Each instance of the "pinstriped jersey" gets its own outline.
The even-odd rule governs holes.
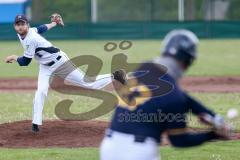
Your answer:
[[[56,59],[58,55],[59,49],[54,47],[53,47],[52,43],[51,43],[38,33],[38,29],[34,27],[35,28],[29,28],[29,30],[25,38],[20,38],[22,37],[18,34],[19,39],[24,49],[24,56],[28,58],[32,58],[36,59],[37,62],[41,64],[46,64]]]

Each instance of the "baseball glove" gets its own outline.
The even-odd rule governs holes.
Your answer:
[[[55,13],[50,16],[51,20],[51,22],[56,22],[57,24],[58,25],[62,27],[64,26],[64,23],[62,18],[60,14],[56,13]]]

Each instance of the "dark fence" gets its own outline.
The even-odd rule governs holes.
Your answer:
[[[190,21],[188,22],[146,22],[112,23],[99,23],[95,24],[89,23],[69,23],[63,28],[59,27],[48,32],[44,34],[44,37],[51,39],[58,39],[62,40],[67,39],[156,39],[163,38],[169,30],[178,29],[188,29],[196,33],[198,37],[203,38],[240,38],[240,21],[208,21],[210,22],[202,21]],[[13,40],[17,39],[17,37],[12,24],[0,24],[0,40]],[[31,26],[36,26],[39,24],[35,24]]]

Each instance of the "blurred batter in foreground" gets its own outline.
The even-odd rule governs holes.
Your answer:
[[[203,143],[216,139],[229,138],[230,128],[221,116],[215,113],[191,97],[181,89],[179,87],[178,83],[183,74],[192,64],[197,57],[197,51],[198,39],[193,32],[185,30],[174,30],[167,35],[164,40],[161,56],[156,58],[149,63],[144,63],[134,72],[132,81],[130,80],[123,91],[121,96],[122,100],[116,108],[113,118],[100,147],[101,156],[101,160],[156,160],[160,158],[158,147],[161,140],[161,134],[166,133],[172,145],[176,147],[186,147],[197,146]],[[192,133],[188,131],[186,116],[190,111],[199,118],[204,123],[210,125],[210,129],[208,131]],[[128,86],[131,90],[126,92]],[[138,74],[145,72],[145,74],[140,75]]]

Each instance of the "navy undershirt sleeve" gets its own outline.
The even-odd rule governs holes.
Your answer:
[[[195,115],[199,115],[203,113],[210,114],[211,116],[215,116],[215,113],[207,108],[208,107],[203,106],[202,104],[191,97],[185,93],[184,93],[186,98],[186,102],[189,108],[189,110],[191,110]]]
[[[41,34],[45,33],[48,29],[46,25],[44,24],[37,27],[37,29],[38,33]]]
[[[176,147],[190,147],[200,145],[205,142],[208,141],[220,138],[212,131],[208,132],[202,133],[196,133],[193,134],[187,133],[179,135],[170,135],[168,136],[170,141],[171,141],[171,144]]]
[[[18,56],[17,61],[20,66],[28,66],[30,63],[32,59],[33,58],[27,58],[29,57],[21,56],[23,57],[19,57]]]

